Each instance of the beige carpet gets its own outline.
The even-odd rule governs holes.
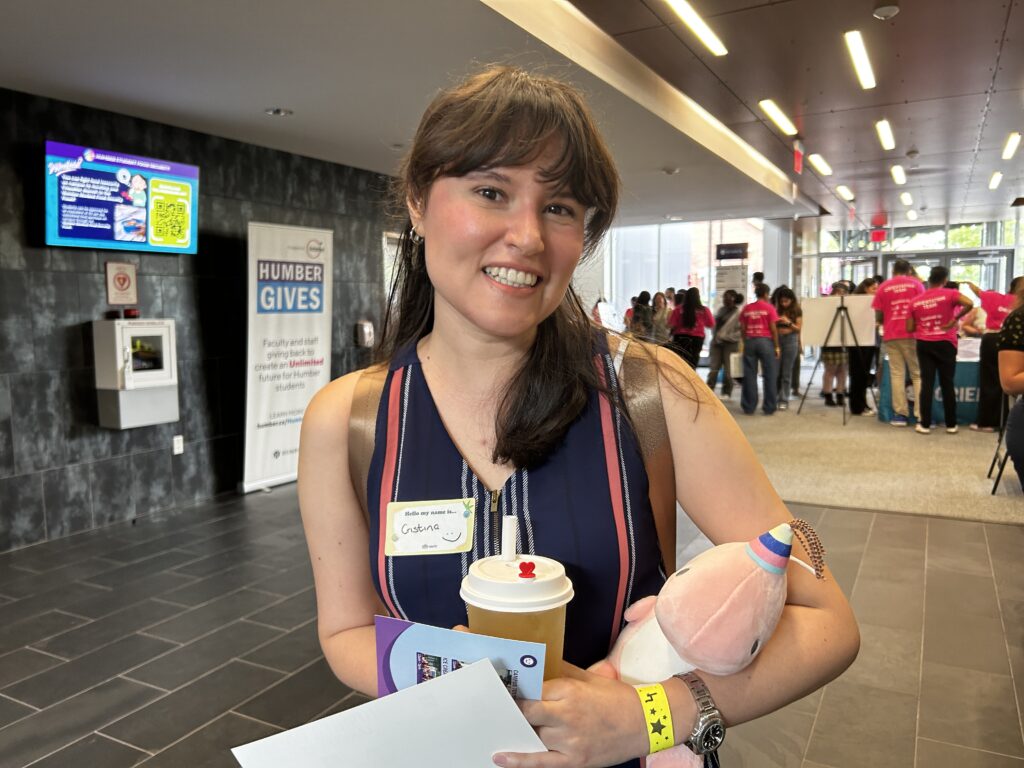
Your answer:
[[[985,478],[996,444],[997,435],[972,432],[962,425],[957,435],[947,435],[941,426],[927,435],[916,434],[911,427],[895,428],[871,416],[849,416],[844,428],[841,408],[825,408],[822,398],[809,395],[802,414],[797,415],[798,400],[790,403],[791,410],[767,417],[760,413],[748,417],[739,410],[739,392],[725,402],[760,457],[776,489],[785,500],[800,503],[930,515],[998,523],[1024,523],[1024,496],[1011,464],[1007,465],[997,496],[990,495],[993,481]]]

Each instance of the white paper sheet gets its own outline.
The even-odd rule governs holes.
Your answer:
[[[242,768],[350,768],[415,765],[419,768],[484,768],[491,764],[491,755],[499,751],[526,752],[545,751],[545,747],[515,704],[489,661],[483,660],[429,681],[323,719],[235,748],[231,751]]]

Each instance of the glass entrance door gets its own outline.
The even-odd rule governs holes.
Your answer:
[[[950,280],[957,282],[963,282],[970,281],[984,290],[1006,291],[1008,283],[1007,272],[1007,259],[1001,255],[979,255],[966,258],[953,258],[950,267]]]
[[[877,273],[877,260],[873,258],[866,258],[844,261],[842,269],[843,277],[858,285],[865,279],[872,277]]]

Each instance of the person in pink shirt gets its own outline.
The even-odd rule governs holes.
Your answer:
[[[691,286],[685,293],[676,293],[676,306],[669,318],[669,324],[672,335],[672,345],[680,355],[692,368],[696,369],[705,337],[705,328],[715,329],[714,318],[710,310],[702,304],[699,289]]]
[[[883,282],[875,294],[872,305],[875,311],[876,321],[882,330],[882,352],[889,357],[891,400],[895,414],[890,422],[893,426],[902,427],[908,425],[909,413],[905,384],[907,371],[911,378],[916,403],[920,408],[921,378],[914,337],[906,330],[906,321],[911,302],[925,291],[921,282],[913,276],[911,264],[903,259],[897,259],[893,265],[893,277]]]
[[[745,414],[752,415],[757,407],[758,399],[757,373],[759,362],[762,372],[764,399],[762,408],[765,415],[771,415],[777,410],[777,398],[776,373],[780,351],[777,324],[779,318],[775,308],[769,301],[770,289],[766,284],[762,283],[755,287],[755,301],[745,306],[740,313],[740,321],[744,338],[743,363],[743,378],[741,394],[741,408]]]
[[[958,430],[956,414],[957,404],[954,381],[957,349],[957,321],[973,307],[973,302],[957,290],[946,287],[949,272],[945,267],[936,266],[931,269],[928,281],[929,289],[912,301],[906,321],[906,331],[914,334],[921,377],[921,387],[918,422],[915,428],[918,433],[926,434],[930,433],[935,374],[938,373],[943,403],[946,431],[954,435]]]
[[[1017,288],[1024,282],[1024,277],[1015,277],[1011,283],[1009,293],[1005,294],[995,291],[984,291],[972,282],[964,282],[978,298],[981,306],[985,313],[985,321],[980,348],[979,381],[980,390],[977,417],[977,423],[970,426],[973,431],[993,432],[1000,427],[1004,415],[1005,405],[1005,398],[999,382],[998,365],[998,338],[1005,319],[1014,306]]]

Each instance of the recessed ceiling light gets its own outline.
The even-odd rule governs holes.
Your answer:
[[[888,151],[895,149],[895,141],[891,126],[888,120],[883,119],[876,122],[876,129],[882,148]]]
[[[292,109],[279,107],[272,107],[264,110],[265,114],[276,117],[287,117],[291,116],[295,113]]]
[[[686,0],[667,0],[669,5],[686,25],[715,56],[725,56],[728,52],[724,45],[703,19]]]
[[[897,185],[904,185],[906,182],[906,175],[902,166],[897,164],[891,167],[891,173],[894,180]]]
[[[903,192],[900,196],[901,202],[906,206],[913,206],[913,198],[909,192]]]
[[[918,217],[917,211],[911,209],[906,212],[907,219],[911,221],[916,221]]]
[[[845,201],[851,201],[855,198],[854,194],[846,185],[840,185],[835,188],[837,192]]]
[[[1008,137],[1003,151],[1002,158],[1004,160],[1010,160],[1014,155],[1021,141],[1021,134],[1018,132],[1011,132]]]
[[[759,102],[759,105],[762,110],[779,128],[785,134],[791,136],[796,135],[798,132],[795,126],[785,113],[770,99],[766,99]]]
[[[863,89],[873,89],[876,85],[875,77],[860,31],[849,31],[843,35],[858,78]]]
[[[678,222],[683,220],[683,217],[679,215],[665,214],[665,219],[672,222]]]
[[[898,2],[876,2],[872,14],[876,19],[884,21],[890,20],[899,13],[899,7]]]
[[[1003,175],[1001,171],[995,171],[992,175],[989,184],[989,189],[993,190],[997,189],[1001,182]]]
[[[832,169],[823,157],[819,154],[817,153],[809,155],[808,160],[813,167],[821,174],[824,176],[828,176],[832,175],[833,171]]]

